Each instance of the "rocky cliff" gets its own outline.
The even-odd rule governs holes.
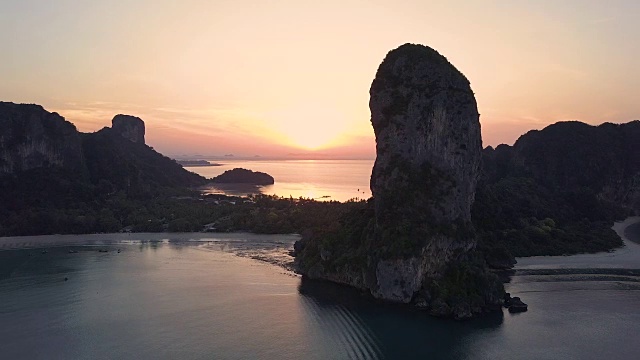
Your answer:
[[[599,199],[618,204],[640,212],[640,155],[640,121],[636,120],[628,123],[620,124],[605,123],[597,127],[576,121],[559,122],[548,126],[541,130],[532,130],[521,136],[513,146],[501,145],[494,149],[490,147],[483,150],[483,182],[493,183],[509,177],[524,177],[532,179],[552,191],[561,191],[569,189],[588,189],[596,194]]]
[[[419,45],[406,44],[388,53],[378,70],[370,91],[371,120],[376,137],[377,156],[371,178],[373,201],[367,222],[367,211],[347,219],[337,231],[330,231],[301,242],[298,247],[301,270],[311,277],[324,278],[369,290],[374,297],[393,302],[419,304],[441,315],[453,314],[462,317],[499,302],[502,286],[489,275],[472,281],[485,284],[472,291],[470,269],[465,265],[476,242],[470,211],[474,198],[481,157],[481,141],[479,116],[475,99],[467,79],[441,55],[431,48]],[[467,294],[473,293],[479,300],[471,305],[463,295],[453,298],[441,289],[453,273],[458,273],[456,282],[447,292],[462,291]],[[482,264],[477,264],[476,275],[485,274]],[[349,259],[344,259],[344,251],[354,255]],[[344,242],[352,244],[351,249],[345,248]],[[361,224],[360,228],[353,228],[353,224]]]
[[[0,174],[13,174],[39,168],[64,169],[77,172],[77,175],[82,175],[83,161],[80,136],[75,126],[56,113],[48,112],[38,105],[28,104],[17,104],[6,102],[0,102]]]
[[[123,133],[121,128],[104,128],[94,133],[82,134],[82,145],[83,153],[87,161],[86,164],[92,183],[97,184],[101,182],[108,188],[125,190],[132,194],[143,194],[148,193],[159,187],[197,186],[205,183],[206,179],[185,169],[175,161],[157,152],[145,144],[143,137],[137,136],[132,138],[132,134],[140,134],[140,132],[128,131]],[[142,134],[144,127],[142,123]]]
[[[139,118],[134,116],[120,114],[115,116],[112,120],[112,130],[117,133],[121,136],[135,143],[145,144],[145,126],[143,121]]]
[[[19,104],[0,102],[0,177],[2,188],[0,199],[26,207],[31,205],[26,199],[31,199],[36,202],[59,197],[59,207],[83,193],[88,197],[124,191],[133,196],[148,195],[161,188],[201,185],[206,181],[203,177],[187,171],[174,161],[158,153],[145,144],[144,136],[145,130],[143,121],[135,116],[117,115],[112,122],[112,128],[107,127],[95,133],[79,133],[75,126],[56,113],[51,113],[37,105]]]
[[[478,186],[472,217],[476,228],[480,234],[480,247],[487,256],[487,261],[495,267],[509,267],[514,261],[513,256],[559,255],[608,251],[623,244],[615,232],[611,230],[611,224],[633,213],[640,214],[640,120],[622,124],[605,124],[594,126],[576,121],[553,123],[542,130],[530,131],[519,138],[513,146],[503,145],[483,150],[482,176]]]
[[[376,268],[376,282],[371,289],[376,297],[408,303],[423,284],[423,278],[441,275],[446,264],[475,245],[475,238],[470,222],[470,209],[473,202],[480,162],[481,142],[479,116],[475,99],[467,79],[440,54],[428,47],[407,44],[389,53],[379,68],[371,87],[370,96],[371,121],[375,132],[377,156],[371,179],[371,188],[375,203],[374,245],[381,258]]]
[[[561,122],[551,125],[539,131],[531,131],[520,137],[513,146],[509,167],[511,173],[522,174],[533,178],[552,189],[581,188],[588,188],[594,191],[599,198],[640,211],[640,120],[623,124],[606,123],[598,126],[589,125],[577,121]]]

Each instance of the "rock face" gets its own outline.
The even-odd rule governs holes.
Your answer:
[[[112,120],[112,129],[121,136],[135,143],[145,144],[145,126],[143,121],[139,118],[134,116],[120,114],[115,116]]]
[[[55,183],[61,186],[55,191],[70,190],[63,187],[67,183],[88,188],[100,185],[108,194],[118,190],[123,190],[133,194],[149,193],[158,188],[203,185],[206,179],[184,169],[174,161],[160,154],[145,144],[144,134],[145,130],[144,122],[135,116],[118,115],[113,118],[113,128],[106,127],[94,133],[79,133],[75,126],[56,113],[50,113],[38,105],[8,103],[0,101],[0,179],[12,179],[0,188],[0,193],[11,193],[11,198],[19,198],[22,191],[37,191],[33,189],[24,189],[25,179],[38,180],[47,179],[38,183],[43,193],[52,196],[46,188],[47,184]],[[32,179],[35,171],[37,179]]]
[[[576,121],[559,122],[548,126],[541,130],[532,130],[521,136],[513,146],[501,145],[494,149],[489,147],[483,150],[483,181],[491,183],[510,177],[528,177],[552,191],[572,189],[588,189],[596,194],[598,199],[621,205],[640,214],[640,157],[635,154],[640,154],[640,121],[637,120],[622,124],[605,123],[598,126],[594,126]]]
[[[485,253],[487,261],[491,267],[504,268],[515,262],[515,257],[532,256],[567,255],[608,251],[623,245],[622,239],[611,229],[612,223],[633,214],[640,214],[640,156],[640,120],[619,124],[606,123],[595,126],[576,121],[557,122],[540,130],[532,130],[521,136],[513,146],[500,145],[495,148],[488,147],[483,150],[482,170],[472,214],[475,227],[480,236],[477,248]]]
[[[604,123],[598,126],[593,126],[576,121],[560,122],[549,126],[540,131],[531,131],[519,138],[513,146],[512,165],[513,169],[529,176],[552,188],[589,188],[596,192],[598,197],[614,203],[622,204],[640,213],[640,140],[640,121],[636,120],[625,124]]]
[[[375,283],[370,287],[374,296],[387,300],[409,303],[426,278],[439,276],[451,260],[474,247],[475,239],[471,224],[470,210],[473,203],[481,156],[481,138],[479,116],[475,99],[468,80],[438,52],[425,46],[406,44],[389,53],[379,68],[370,90],[371,121],[375,132],[377,156],[371,179],[371,188],[375,204],[375,222],[373,248],[379,250],[380,260],[375,269]]]
[[[82,146],[88,172],[93,183],[108,182],[112,184],[115,189],[126,189],[128,193],[139,194],[147,193],[158,187],[173,187],[202,185],[206,180],[202,177],[188,171],[171,159],[160,154],[142,142],[132,141],[130,137],[124,137],[118,129],[110,128],[104,128],[94,133],[82,134]]]
[[[370,90],[371,121],[375,132],[377,156],[371,178],[372,198],[361,208],[346,214],[334,228],[322,229],[303,237],[294,248],[299,271],[308,277],[342,283],[370,292],[375,298],[398,303],[409,303],[436,316],[451,316],[460,320],[500,306],[504,289],[497,276],[489,272],[483,260],[473,250],[476,244],[476,235],[471,222],[471,208],[474,201],[481,156],[481,136],[477,105],[467,79],[441,55],[431,48],[419,45],[406,44],[388,53],[378,70]]]
[[[6,102],[0,102],[0,174],[12,174],[39,168],[54,168],[72,170],[79,170],[82,166],[82,155],[80,137],[74,125],[68,122],[58,114],[48,112],[38,105],[28,104],[17,104]]]

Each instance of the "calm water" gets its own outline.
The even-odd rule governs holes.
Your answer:
[[[329,284],[304,281],[280,267],[250,258],[271,255],[279,259],[296,238],[283,236],[230,235],[210,238],[182,234],[163,240],[163,235],[126,235],[100,235],[81,237],[41,237],[0,239],[11,246],[50,246],[47,255],[36,249],[0,251],[0,359],[444,359],[638,359],[640,344],[635,337],[640,331],[640,278],[636,269],[599,270],[533,269],[531,264],[517,271],[507,286],[509,292],[523,298],[530,306],[530,312],[514,315],[507,312],[468,322],[438,320],[419,312],[374,303],[347,289]],[[82,243],[83,239],[92,246],[67,246],[71,243]],[[640,254],[639,246],[625,251]],[[50,247],[52,243],[68,245],[64,247]]]
[[[210,167],[187,167],[188,170],[209,178],[222,174],[224,171],[239,167],[267,173],[274,177],[276,184],[257,188],[228,187],[220,186],[211,189],[210,193],[224,193],[232,195],[245,195],[249,193],[261,193],[286,197],[292,196],[296,198],[300,197],[330,200],[344,201],[354,198],[368,199],[371,195],[369,187],[369,182],[374,160],[291,160],[269,161],[264,160],[244,161],[225,161],[211,161],[223,164],[222,166]]]

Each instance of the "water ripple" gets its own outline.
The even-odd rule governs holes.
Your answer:
[[[349,359],[377,359],[381,358],[379,348],[371,335],[370,329],[360,320],[355,316],[351,310],[341,305],[330,305],[326,304],[321,300],[317,299],[312,296],[302,296],[303,302],[306,306],[307,313],[311,315],[312,320],[319,324],[320,338],[325,338],[338,347],[343,356]]]

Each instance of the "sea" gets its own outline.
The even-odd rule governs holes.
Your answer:
[[[219,160],[212,159],[211,163],[221,164],[220,166],[184,167],[188,170],[199,174],[207,178],[212,178],[234,168],[243,168],[255,171],[264,172],[274,177],[276,184],[265,186],[211,185],[204,190],[205,193],[214,193],[241,196],[245,196],[249,194],[262,194],[298,198],[302,197],[325,201],[346,201],[352,199],[367,199],[371,197],[370,186],[370,178],[374,160],[231,160],[227,159]]]
[[[610,253],[520,259],[514,271],[505,277],[507,291],[529,304],[529,311],[516,314],[503,311],[463,322],[434,318],[417,310],[376,302],[366,295],[342,286],[304,279],[289,270],[291,259],[289,252],[298,235],[212,234],[120,234],[64,235],[0,238],[0,359],[509,359],[639,359],[640,347],[640,246],[631,240],[640,241],[637,231],[624,231],[631,224],[640,222],[640,218],[631,218],[614,226],[625,242],[624,247]]]

